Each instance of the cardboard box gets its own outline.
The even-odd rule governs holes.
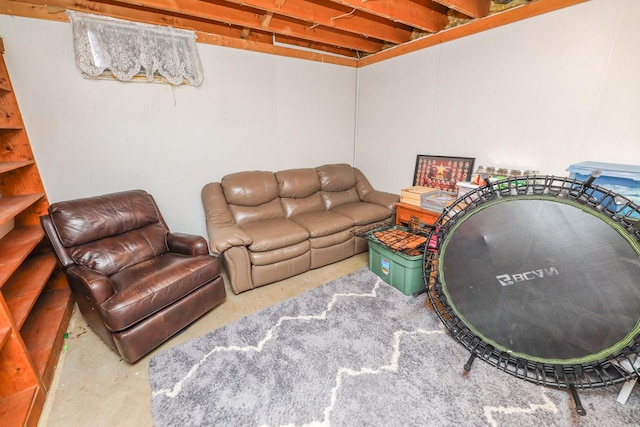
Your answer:
[[[421,186],[412,186],[401,190],[401,194],[400,201],[405,203],[420,207],[421,203],[421,194],[434,191],[435,189],[429,187]]]

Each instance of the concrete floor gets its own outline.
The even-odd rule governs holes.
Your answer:
[[[151,426],[151,394],[148,379],[148,359],[157,352],[173,347],[255,312],[364,267],[368,267],[368,253],[363,253],[340,262],[299,275],[289,279],[235,295],[227,284],[227,299],[184,331],[133,365],[123,360],[105,344],[89,328],[75,307],[68,330],[69,336],[65,341],[66,347],[60,357],[38,426],[42,427],[133,426]]]

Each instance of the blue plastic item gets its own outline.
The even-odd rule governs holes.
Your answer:
[[[631,165],[587,161],[571,165],[566,170],[570,173],[570,177],[584,181],[588,179],[594,170],[600,170],[603,174],[595,180],[592,184],[605,188],[625,197],[637,205],[640,205],[640,165]],[[630,218],[639,219],[638,215],[634,214]],[[618,213],[624,215],[624,210]]]

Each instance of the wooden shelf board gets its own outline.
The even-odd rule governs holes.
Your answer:
[[[35,163],[32,159],[31,161],[22,161],[4,162],[0,162],[0,173],[4,173],[12,171],[20,168],[26,166],[31,165]]]
[[[15,228],[0,240],[0,289],[8,279],[17,269],[20,265],[43,238],[45,233],[39,224],[35,225]]]
[[[26,426],[29,419],[32,406],[37,394],[38,386],[33,386],[0,400],[0,420],[7,426]]]
[[[44,405],[46,390],[50,386],[63,343],[63,335],[70,319],[73,306],[73,300],[64,275],[56,266],[57,261],[47,244],[39,219],[47,211],[48,203],[21,115],[4,60],[0,54],[0,195],[0,224],[14,223],[14,227],[0,239],[0,393],[0,426],[36,426]],[[0,53],[4,53],[4,45],[0,37]]]
[[[45,286],[56,265],[57,261],[53,254],[34,256],[28,258],[7,281],[2,288],[2,292],[17,327],[20,329],[24,323]]]
[[[9,80],[5,77],[1,75],[0,76],[0,91],[4,92],[8,92],[8,93],[12,92],[12,89]]]
[[[0,129],[7,130],[22,130],[23,128],[22,124],[21,123],[13,122],[6,120],[5,121],[1,120],[0,121]]]
[[[46,389],[50,386],[63,343],[64,337],[71,315],[74,303],[70,290],[66,288],[43,292],[21,330],[22,337]],[[60,276],[54,275],[51,280],[65,280],[60,271]]]
[[[0,328],[0,352],[3,347],[5,343],[8,339],[10,336],[11,332],[11,328],[7,326],[7,327]]]
[[[10,220],[36,202],[44,197],[44,193],[34,193],[36,194],[15,195],[0,197],[0,223]]]

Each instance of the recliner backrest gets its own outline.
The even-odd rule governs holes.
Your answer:
[[[247,171],[229,174],[222,178],[220,183],[225,197],[235,221],[239,224],[247,223],[259,220],[274,218],[284,218],[284,212],[278,194],[278,184],[273,172],[261,171]]]
[[[356,188],[357,181],[355,171],[353,167],[347,164],[331,164],[318,167],[316,169],[321,181],[322,196],[326,209],[330,209],[345,204],[355,202],[359,202],[360,198]]]
[[[321,185],[318,173],[315,169],[309,168],[299,168],[280,171],[275,173],[279,188],[279,195],[287,217],[289,217],[309,212],[317,212],[325,209],[323,201],[320,193]]]
[[[109,276],[123,269],[167,252],[168,248],[166,238],[169,231],[151,195],[141,190],[128,191],[52,204],[49,208],[49,215],[54,226],[59,242],[51,242],[55,245],[62,246],[71,259],[77,264],[96,270],[105,275]]]

